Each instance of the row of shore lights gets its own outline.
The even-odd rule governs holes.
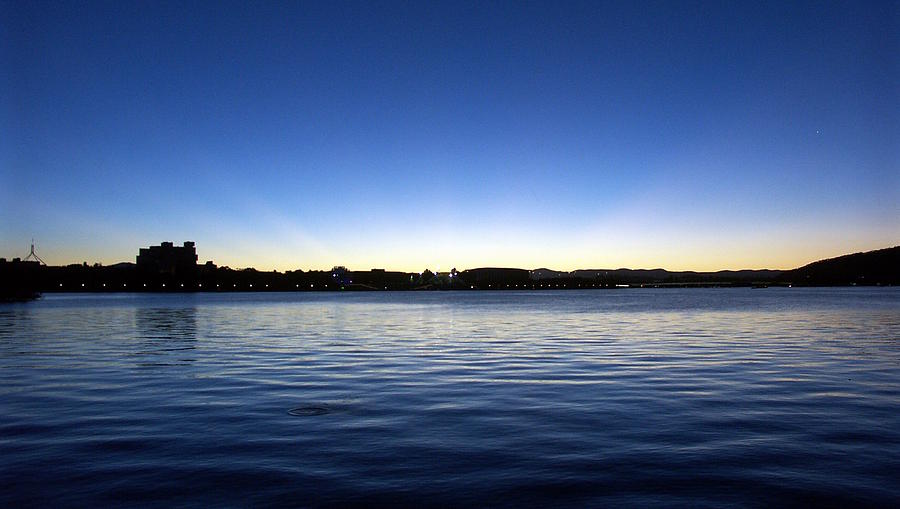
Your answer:
[[[107,287],[107,283],[102,283],[102,287]],[[121,287],[127,287],[127,283],[123,283]],[[238,287],[238,283],[234,283],[232,287]],[[81,283],[81,287],[86,287],[85,283]],[[183,288],[185,286],[182,282],[179,286]],[[198,283],[198,287],[203,287],[202,283]],[[309,284],[310,288],[314,288],[314,284]],[[60,288],[64,286],[63,283],[59,283]],[[162,283],[161,286],[166,287],[166,283]],[[145,282],[142,287],[146,287],[148,286]],[[218,288],[221,286],[217,283],[215,286]],[[254,284],[249,284],[249,287],[252,288]],[[270,286],[267,284],[263,286],[267,288]],[[298,289],[300,286],[298,283],[296,286]],[[324,286],[326,289],[328,286],[326,283]]]
[[[559,283],[552,285],[550,284],[545,285],[549,288],[554,287],[560,287]],[[522,288],[526,288],[530,285],[525,284],[521,284]],[[63,287],[63,283],[59,283],[59,288]],[[102,287],[107,287],[107,283],[103,283]],[[121,287],[127,287],[127,284],[123,283]],[[185,286],[182,282],[179,286],[183,288]],[[295,284],[296,288],[300,288],[300,284]],[[309,284],[310,288],[314,288],[314,284]],[[473,289],[476,287],[472,284],[469,288]],[[521,285],[515,284],[514,287],[518,288]],[[264,287],[268,288],[270,286],[265,283]],[[81,287],[85,287],[85,283],[81,283]],[[147,287],[147,283],[143,283],[143,287]],[[233,287],[237,288],[238,286],[236,282]],[[202,288],[202,282],[197,285]],[[509,288],[511,287],[508,283],[505,287]],[[166,287],[165,282],[160,286]],[[216,287],[219,288],[220,284],[216,283]],[[252,288],[254,284],[249,284],[249,287]],[[488,284],[488,287],[491,288],[493,284]],[[592,284],[591,286],[596,288],[596,284]],[[544,284],[540,284],[539,287],[544,287]],[[324,287],[326,288],[329,286],[325,283]],[[562,287],[567,287],[567,285],[563,284]],[[583,285],[579,284],[576,286],[580,287]],[[534,288],[533,283],[530,287]]]
[[[568,285],[564,284],[563,285],[557,284],[549,284],[549,283],[545,285],[540,283],[537,287],[545,287],[549,288],[558,287],[568,288]],[[534,284],[529,285],[527,284],[522,284],[521,287],[524,288],[529,288],[527,287],[535,288]],[[517,287],[521,286],[517,284],[511,286],[510,284],[505,284],[506,288]],[[592,283],[590,287],[597,287],[597,285]],[[578,283],[577,287],[581,288],[582,284]],[[488,284],[488,287],[491,288],[493,284]],[[469,287],[474,289],[474,286]]]

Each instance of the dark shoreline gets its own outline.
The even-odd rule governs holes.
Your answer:
[[[765,288],[772,286],[900,286],[900,246],[891,248],[849,255],[817,262],[792,270],[753,270],[702,272],[685,271],[673,272],[662,269],[600,269],[563,272],[546,269],[480,268],[436,274],[426,269],[421,273],[380,270],[352,271],[340,266],[328,271],[264,271],[218,267],[210,262],[203,265],[192,263],[168,271],[150,270],[133,263],[121,263],[109,266],[89,265],[47,266],[34,261],[0,259],[0,301],[30,300],[42,293],[97,292],[105,293],[128,292],[196,292],[337,291],[552,290],[581,289],[729,287]]]

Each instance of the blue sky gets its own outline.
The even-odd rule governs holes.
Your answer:
[[[194,239],[200,256],[223,265],[277,269],[347,267],[411,270],[492,265],[565,269],[617,267],[687,269],[790,268],[824,257],[900,244],[900,5],[896,2],[769,2],[403,3],[3,2],[0,33],[0,256],[25,256],[31,237],[48,263],[133,261],[139,246]]]

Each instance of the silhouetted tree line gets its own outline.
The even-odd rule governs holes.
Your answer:
[[[512,268],[481,268],[437,274],[428,269],[415,273],[379,270],[350,271],[343,267],[325,270],[264,271],[218,267],[211,263],[182,265],[172,270],[161,271],[128,263],[106,266],[86,263],[63,266],[47,266],[30,261],[0,259],[0,297],[4,300],[26,300],[35,296],[36,292],[70,292],[289,291],[458,290],[537,290],[611,288],[623,286],[648,286],[661,287],[783,285],[807,286],[826,285],[900,285],[900,246],[871,252],[854,254],[817,262],[789,271],[768,271],[670,272],[662,269],[640,270],[582,270],[566,273],[541,269],[534,271]]]

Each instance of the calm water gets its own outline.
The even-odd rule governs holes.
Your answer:
[[[0,305],[0,506],[315,506],[687,506],[898,506],[900,495],[900,289],[686,289],[543,292],[165,295],[51,295],[31,304]]]

